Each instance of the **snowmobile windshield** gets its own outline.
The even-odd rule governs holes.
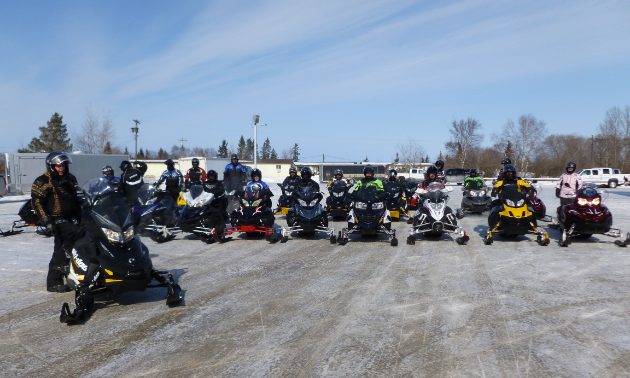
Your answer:
[[[383,191],[379,192],[375,186],[371,185],[367,186],[363,186],[357,191],[353,192],[353,197],[359,202],[371,202],[371,203],[384,201],[388,197],[388,193]]]
[[[154,185],[144,183],[138,191],[138,196],[140,200],[140,202],[144,205],[148,205],[149,200],[153,198],[155,194],[155,189]]]
[[[262,188],[262,184],[255,183],[247,186],[244,193],[243,201],[243,205],[247,207],[257,207],[261,205],[264,199],[261,193]]]
[[[214,198],[214,194],[204,191],[203,186],[199,185],[192,185],[189,191],[184,194],[184,199],[188,207],[201,207],[205,205],[210,203]]]
[[[448,195],[441,190],[445,188],[444,187],[443,183],[439,182],[434,182],[430,183],[426,190],[426,195],[425,193],[426,198],[433,202],[438,202],[442,200],[442,199]]]
[[[108,179],[103,177],[98,178],[94,178],[90,179],[84,184],[82,189],[87,197],[91,203],[95,203],[95,201],[108,195],[115,192],[117,186]]]
[[[102,229],[108,229],[112,232],[123,239],[109,239],[116,241],[128,240],[133,234],[133,228],[129,231],[129,226],[133,223],[131,213],[131,209],[127,203],[126,197],[120,193],[115,191],[116,186],[109,180],[105,178],[94,178],[85,183],[83,188],[92,205],[92,213],[96,214],[95,220]],[[126,230],[123,234],[117,235],[122,230]]]
[[[318,195],[319,193],[315,192],[312,187],[304,187],[296,193],[298,203],[304,207],[311,207],[316,206],[320,199]]]
[[[501,192],[501,198],[506,205],[510,207],[520,207],[525,204],[526,196],[526,191],[519,192],[518,185],[504,185],[504,186]]]
[[[193,185],[192,187],[191,185],[189,192],[192,199],[196,199],[204,193],[204,191],[203,186],[199,185]]]
[[[467,188],[473,190],[478,190],[486,187],[485,183],[481,180],[469,180],[466,184]]]
[[[333,181],[330,188],[333,196],[336,197],[344,197],[346,192],[347,192],[348,188],[344,183],[340,181],[336,182]]]

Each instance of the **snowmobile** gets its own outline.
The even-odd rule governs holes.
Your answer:
[[[444,184],[440,182],[433,182],[428,185],[427,189],[417,189],[416,193],[422,201],[422,207],[417,210],[413,217],[413,224],[410,234],[407,239],[407,244],[414,245],[417,237],[413,234],[419,233],[429,237],[439,237],[444,233],[451,233],[460,235],[455,239],[458,244],[462,245],[470,240],[466,233],[462,228],[458,227],[455,213],[447,205],[449,198],[448,192],[452,192],[452,187],[444,187]]]
[[[328,214],[332,216],[333,219],[346,219],[351,207],[352,201],[348,191],[353,184],[348,183],[347,185],[341,181],[333,181],[328,188],[329,194],[326,200],[326,207]]]
[[[406,209],[409,216],[407,220],[408,225],[413,223],[413,214],[415,210],[417,210],[418,206],[421,206],[421,202],[419,198],[417,198],[414,194],[421,183],[413,181],[407,181],[403,184],[405,184],[405,189]]]
[[[390,214],[392,221],[396,221],[400,219],[401,214],[407,214],[406,205],[406,200],[404,188],[403,184],[397,181],[385,181],[383,186],[385,190],[389,195],[386,201],[386,207]]]
[[[527,197],[525,192],[520,192],[517,185],[505,185],[499,195],[502,204],[492,209],[489,214],[488,221],[489,226],[487,235],[484,239],[484,244],[489,245],[493,243],[493,234],[498,234],[510,237],[532,233],[537,235],[537,242],[542,246],[547,246],[550,242],[547,232],[537,227],[536,218],[527,202]]]
[[[214,194],[204,191],[203,185],[194,185],[190,187],[188,192],[184,193],[184,198],[186,205],[179,213],[177,220],[177,224],[182,232],[192,233],[198,236],[200,240],[206,243],[219,242],[225,241],[225,229],[224,214],[216,207]]]
[[[461,208],[462,212],[478,213],[480,214],[486,211],[490,210],[492,199],[489,195],[489,190],[483,181],[479,180],[480,181],[473,181],[467,186],[462,186],[463,195],[461,203]]]
[[[320,203],[323,198],[322,194],[314,191],[311,187],[305,187],[293,193],[294,204],[289,210],[287,214],[287,223],[288,227],[285,231],[288,233],[295,232],[308,235],[313,235],[317,232],[323,232],[330,235],[330,242],[334,244],[337,242],[334,228],[328,228],[328,216],[326,211]]]
[[[53,234],[48,233],[45,228],[39,224],[39,220],[32,206],[31,200],[28,200],[23,204],[18,212],[19,217],[20,215],[20,220],[14,221],[9,231],[4,231],[0,230],[0,236],[10,236],[19,234],[24,231],[20,229],[24,228],[29,227],[29,226],[36,227],[36,232],[37,234],[49,237]]]
[[[535,186],[533,186],[535,189],[533,196],[528,196],[527,201],[535,218],[538,220],[545,222],[552,222],[552,217],[547,215],[546,214],[546,207],[542,200],[537,196],[542,192],[542,188],[539,184]]]
[[[76,308],[71,312],[68,303],[63,304],[60,317],[62,323],[72,324],[84,318],[97,297],[108,294],[112,296],[131,291],[144,291],[148,288],[167,287],[166,303],[170,306],[179,304],[182,300],[181,289],[170,272],[154,270],[148,249],[135,233],[132,214],[125,197],[116,191],[110,180],[102,178],[90,179],[83,189],[87,200],[82,209],[82,228],[86,231],[85,236],[75,242],[72,247],[70,264],[64,270],[68,286],[75,291],[75,300]]]
[[[246,184],[236,177],[230,177],[224,184],[226,198],[228,202],[226,210],[228,214],[240,207],[240,202],[237,196],[238,193],[244,191],[245,186]]]
[[[383,191],[378,192],[375,186],[362,187],[351,194],[354,201],[353,208],[348,216],[348,228],[343,228],[339,233],[337,240],[339,244],[343,245],[348,242],[350,234],[357,233],[363,236],[370,235],[375,235],[381,233],[387,235],[392,246],[397,246],[398,242],[395,229],[391,229],[391,220],[389,212],[386,208],[385,201],[388,197],[388,193]]]
[[[176,213],[178,210],[174,200],[168,195],[166,191],[156,189],[154,185],[145,183],[138,191],[138,202],[133,209],[136,218],[135,227],[141,233],[146,232],[150,232],[150,238],[157,243],[161,243],[169,241],[175,238],[176,234],[181,232],[180,228],[176,226]]]
[[[246,187],[245,191],[240,191],[236,192],[236,197],[239,203],[239,207],[233,211],[230,216],[231,227],[225,228],[225,233],[229,235],[236,232],[240,233],[245,232],[248,236],[265,235],[268,241],[274,243],[280,238],[281,242],[285,242],[289,239],[285,231],[281,228],[276,231],[274,227],[275,218],[273,210],[265,204],[268,197],[261,194],[262,185],[251,185]]]
[[[298,180],[288,181],[284,186],[281,184],[276,184],[281,188],[282,194],[279,198],[277,208],[275,211],[275,215],[286,215],[293,204],[292,195],[295,190],[296,190],[297,186]]]
[[[573,204],[566,205],[558,208],[557,212],[558,220],[558,225],[549,225],[553,228],[560,228],[562,232],[560,245],[566,247],[571,243],[571,239],[587,239],[596,234],[617,238],[621,237],[621,231],[611,227],[613,222],[611,211],[602,202],[609,196],[607,191],[598,192],[595,184],[585,184],[585,186],[577,192]],[[624,241],[616,240],[614,244],[624,247],[630,244],[630,232]]]

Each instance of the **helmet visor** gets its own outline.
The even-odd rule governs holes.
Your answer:
[[[67,155],[65,154],[63,154],[53,157],[50,162],[53,165],[62,165],[63,163],[67,163],[71,164],[72,162],[71,158]]]

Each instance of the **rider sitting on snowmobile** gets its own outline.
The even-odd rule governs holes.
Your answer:
[[[69,171],[69,166],[72,162],[70,156],[62,151],[54,151],[46,156],[46,172],[34,181],[31,192],[32,206],[39,219],[39,223],[45,227],[47,231],[54,234],[54,251],[49,264],[47,280],[47,290],[51,292],[64,292],[69,291],[69,287],[63,283],[64,273],[68,265],[71,248],[74,241],[82,237],[83,233],[80,229],[81,210],[77,195],[78,184],[76,178]]]
[[[353,193],[358,192],[361,187],[365,187],[372,186],[376,187],[377,191],[380,192],[384,191],[383,184],[381,180],[376,179],[374,175],[375,171],[373,166],[370,163],[363,168],[364,177],[358,181],[354,189]]]
[[[222,183],[218,179],[218,173],[213,170],[209,170],[207,174],[207,180],[202,183],[203,187],[206,192],[214,194],[215,198],[211,204],[220,211],[218,212],[226,217],[227,217],[227,213],[225,211],[227,207],[227,199],[225,195],[225,190]]]
[[[435,165],[430,165],[432,166],[429,166],[424,174],[425,178],[422,182],[420,186],[421,189],[427,189],[430,183],[434,182],[438,182],[443,183],[443,180],[438,177],[439,170],[438,169]]]
[[[436,176],[440,181],[445,182],[445,178],[446,179],[444,171],[443,172],[444,166],[444,161],[440,160],[437,160],[434,165],[436,166],[438,171]]]
[[[556,188],[556,195],[560,200],[560,206],[563,206],[567,204],[572,204],[576,195],[577,191],[582,188],[582,181],[580,175],[575,173],[576,169],[576,164],[572,162],[568,162],[566,166],[566,173],[562,174]]]
[[[499,195],[498,199],[492,201],[491,205],[491,209],[502,205],[502,200],[500,194],[505,186],[518,186],[518,192],[526,192],[528,196],[533,196],[535,193],[535,189],[528,183],[523,180],[517,176],[515,167],[511,164],[506,164],[503,170],[503,178],[499,181],[495,185],[492,190],[491,196],[494,197]]]
[[[340,169],[335,170],[335,171],[333,179],[327,184],[328,190],[330,194],[331,190],[331,186],[333,183],[338,185],[342,184],[346,186],[347,188],[348,184],[347,182],[343,177],[343,171]]]
[[[120,180],[121,181],[120,190],[127,198],[128,205],[132,207],[138,202],[138,197],[137,193],[143,184],[143,176],[147,170],[147,163],[135,161],[137,167],[134,167],[131,162],[125,160],[121,162],[120,168],[122,172]]]
[[[509,164],[511,165],[512,163],[511,159],[507,157],[501,161],[501,163],[504,167]],[[499,172],[496,180],[497,182],[503,179],[503,170],[502,168]]]
[[[475,167],[469,169],[469,177],[465,178],[464,185],[465,188],[472,187],[472,188],[476,188],[482,186],[483,186],[483,178],[479,177],[478,175],[478,171]]]
[[[103,167],[102,172],[105,178],[106,178],[112,182],[116,186],[120,185],[120,178],[114,175],[114,171],[112,167],[108,165],[107,165]]]
[[[319,193],[320,189],[319,183],[311,179],[313,174],[310,167],[303,167],[300,172],[301,174],[301,180],[297,184],[296,192],[307,186],[310,186],[314,192]]]
[[[251,171],[251,177],[252,181],[247,184],[246,188],[255,185],[260,185],[261,189],[259,192],[261,197],[267,197],[264,203],[267,207],[272,208],[272,202],[270,197],[273,197],[273,194],[265,182],[261,181],[262,177],[262,172],[257,168]]]
[[[180,194],[180,191],[183,186],[184,177],[179,170],[175,169],[173,160],[169,159],[164,162],[167,166],[167,170],[163,172],[155,186],[159,187],[164,181],[166,185],[166,191],[176,202]]]
[[[227,183],[229,179],[233,180],[236,179],[240,182],[247,182],[246,172],[247,172],[244,166],[239,163],[239,159],[237,154],[232,154],[231,158],[231,162],[225,168],[223,173],[224,177],[224,183]]]
[[[282,188],[283,188],[288,184],[294,183],[293,184],[297,183],[300,179],[297,174],[297,169],[293,166],[291,166],[289,170],[289,176],[287,176],[284,180],[282,184]]]
[[[206,173],[204,169],[199,167],[199,158],[192,158],[192,168],[188,169],[185,178],[185,188],[188,189],[192,185],[202,185],[202,182],[206,180]]]

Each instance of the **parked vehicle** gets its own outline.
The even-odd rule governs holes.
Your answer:
[[[293,205],[287,214],[287,222],[288,228],[285,230],[289,233],[296,232],[311,236],[318,232],[322,232],[328,235],[331,243],[336,243],[337,241],[334,229],[328,227],[328,216],[326,211],[320,203],[323,198],[320,192],[315,192],[312,188],[308,186],[292,193],[294,200]]]
[[[214,204],[215,198],[214,193],[205,192],[202,185],[193,185],[188,192],[184,193],[185,206],[178,214],[177,224],[182,232],[192,233],[198,236],[200,240],[206,243],[219,242],[225,241],[224,235],[225,227],[224,216]]]
[[[581,177],[583,183],[591,183],[595,184],[599,186],[607,186],[611,188],[615,188],[619,185],[623,184],[627,181],[626,177],[622,174],[619,169],[607,168],[591,168],[587,169],[582,169],[577,172]]]
[[[280,183],[276,184],[281,188],[282,193],[278,200],[277,208],[275,211],[275,215],[286,215],[293,204],[292,195],[297,187],[297,181],[290,181],[284,186]]]
[[[490,210],[490,205],[493,199],[489,196],[490,191],[483,181],[472,181],[472,183],[465,187],[462,187],[463,194],[461,204],[461,208],[462,212],[478,213],[480,214],[486,211]]]
[[[419,168],[411,168],[408,173],[403,173],[399,172],[398,175],[399,180],[404,181],[417,180],[421,181],[425,179],[424,178],[425,169]]]
[[[350,209],[352,202],[349,192],[350,188],[354,183],[346,185],[341,182],[334,182],[328,187],[329,195],[326,200],[326,208],[328,213],[332,218],[337,220],[346,219]]]
[[[462,185],[464,182],[466,177],[468,177],[468,171],[462,168],[449,168],[444,170],[445,178],[445,183],[455,184]]]

